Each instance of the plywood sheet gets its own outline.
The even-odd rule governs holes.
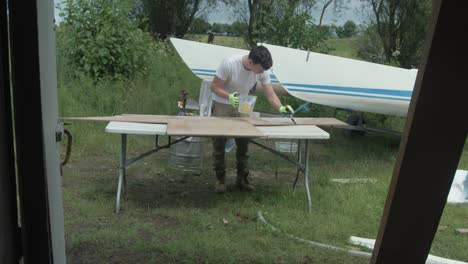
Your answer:
[[[86,117],[66,117],[61,119],[68,120],[76,120],[99,121],[106,121],[108,122],[113,121],[158,124],[167,124],[169,118],[176,118],[189,119],[195,122],[202,120],[202,122],[213,122],[220,119],[220,117],[211,117],[189,116],[181,117],[165,115],[147,115],[125,114],[124,115],[108,116]],[[248,123],[255,126],[295,126],[291,119],[287,117],[279,118],[265,118],[232,117],[228,118],[222,118],[234,122],[241,122]],[[305,125],[328,126],[343,126],[348,124],[334,118],[294,118],[297,124],[296,125]]]
[[[171,136],[214,136],[237,137],[262,137],[263,133],[256,128],[251,124],[240,119],[216,117],[173,117],[168,119],[168,123],[167,134]]]
[[[126,119],[132,121],[126,121],[129,122],[147,123],[158,124],[167,124],[168,117],[169,118],[174,116],[166,115],[152,115],[132,114],[125,114],[118,116],[118,117],[124,120]]]
[[[295,125],[292,120],[288,117],[283,117],[279,118],[245,118],[246,121],[256,126],[291,126]],[[347,125],[347,124],[335,118],[294,118],[296,125],[305,125],[328,126],[338,126]]]
[[[140,123],[163,124],[167,124],[167,119],[172,116],[162,115],[118,115],[114,116],[108,116],[86,117],[65,117],[61,119],[66,120],[72,120],[95,121],[104,121],[108,122],[112,121],[127,122]]]

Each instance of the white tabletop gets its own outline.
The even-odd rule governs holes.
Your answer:
[[[329,139],[329,133],[321,129],[314,125],[300,125],[296,126],[257,126],[256,128],[264,134],[264,138],[277,139]],[[109,133],[128,134],[155,135],[167,135],[167,125],[163,124],[150,124],[142,123],[120,122],[111,121],[106,127],[105,131]]]
[[[314,125],[300,125],[296,126],[257,126],[256,128],[264,134],[266,138],[277,139],[329,139],[329,133],[321,129]]]
[[[106,126],[105,131],[109,133],[128,134],[154,135],[165,135],[167,130],[167,124],[154,124],[140,123],[122,122],[118,122],[112,121]]]

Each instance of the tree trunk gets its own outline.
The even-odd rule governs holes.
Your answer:
[[[195,0],[193,4],[193,6],[189,16],[188,17],[184,22],[182,26],[178,32],[175,35],[181,38],[186,34],[193,20],[195,15],[199,8],[200,0]]]
[[[325,3],[324,8],[323,6],[321,14],[320,18],[318,27],[319,25],[319,28],[322,24],[323,19],[324,15],[325,12],[328,7],[334,0],[329,0],[329,1]]]
[[[255,44],[253,40],[253,29],[255,21],[257,9],[256,7],[257,5],[257,1],[255,0],[247,0],[249,9],[249,15],[248,34],[248,42],[250,47],[253,47]]]
[[[145,0],[145,8],[149,18],[150,27],[154,37],[162,39],[165,39],[171,35],[181,38],[186,34],[191,24],[196,13],[200,7],[201,0],[175,0],[171,1],[163,0]]]

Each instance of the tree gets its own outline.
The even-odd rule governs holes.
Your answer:
[[[357,25],[352,21],[349,20],[343,25],[343,29],[344,37],[349,38],[354,36],[357,32]]]
[[[351,0],[323,0],[323,4],[321,13],[320,14],[319,26],[322,26],[323,19],[328,8],[333,4],[333,9],[337,14],[343,8],[345,4],[344,1],[348,2]],[[319,1],[316,3],[319,4]]]
[[[375,25],[368,27],[362,31],[362,33],[357,39],[358,47],[358,57],[366,61],[383,64],[386,62],[382,42]]]
[[[247,34],[248,26],[246,23],[239,20],[237,21],[235,21],[231,26],[231,32],[235,35],[240,36],[244,36]]]
[[[337,35],[337,37],[342,38],[349,38],[354,36],[357,32],[357,25],[352,21],[348,21],[342,26],[335,27],[335,31]]]
[[[170,36],[175,36],[181,38],[187,33],[195,17],[201,17],[204,13],[218,5],[216,0],[138,0],[134,0],[134,8],[132,14],[138,17],[146,18],[146,23],[145,27],[150,30],[155,38],[165,39]]]
[[[270,43],[298,48],[311,49],[318,51],[326,52],[328,49],[323,41],[330,35],[330,29],[327,27],[322,28],[320,24],[316,25],[312,16],[312,11],[318,7],[322,10],[321,18],[323,18],[325,11],[332,6],[337,13],[343,6],[343,4],[350,0],[249,0],[245,1],[223,0],[226,5],[232,6],[237,10],[239,15],[238,19],[247,25],[247,33],[246,40],[250,46],[255,46],[257,42],[266,41]]]
[[[152,47],[151,38],[138,28],[139,21],[128,16],[130,8],[125,1],[118,1],[96,0],[91,1],[83,0],[66,0],[59,15],[64,19],[60,25],[63,36],[61,36],[58,48],[64,50],[68,61],[76,66],[78,70],[96,79],[104,77],[132,77],[136,74],[145,72],[147,53]]]
[[[431,0],[361,0],[369,10],[370,26],[375,26],[382,43],[385,59],[387,63],[394,61],[399,65],[403,67],[408,68],[419,64],[421,48],[426,32],[431,10]]]
[[[224,32],[224,29],[223,24],[219,23],[213,23],[212,27],[211,28],[212,32],[216,33],[220,33]]]
[[[170,35],[174,35],[181,38],[185,35],[195,15],[199,8],[200,0],[175,0],[171,1],[163,0],[144,0],[145,6],[149,21],[151,31],[159,38],[164,39]]]
[[[211,24],[206,21],[205,19],[198,17],[192,21],[190,28],[189,26],[189,31],[190,33],[199,34],[204,34],[208,32],[206,31],[209,31],[211,27]]]

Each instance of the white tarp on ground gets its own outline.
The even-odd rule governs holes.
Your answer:
[[[429,254],[427,259],[425,263],[428,264],[468,264],[468,263],[461,261],[444,258],[436,256]],[[349,241],[352,244],[371,249],[374,249],[375,239],[371,239],[352,236],[351,236]]]
[[[468,171],[464,170],[457,170],[453,180],[452,184],[447,200],[448,203],[468,203]]]

